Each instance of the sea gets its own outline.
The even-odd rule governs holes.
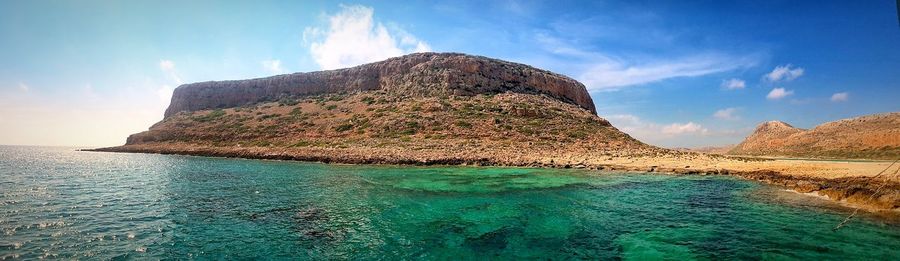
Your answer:
[[[840,229],[834,230],[854,209],[825,199],[791,192],[781,188],[727,176],[695,176],[579,170],[453,166],[348,165],[170,155],[87,152],[67,147],[0,146],[0,260],[35,259],[236,259],[349,260],[579,260],[583,259],[682,260],[731,259],[821,260],[900,260],[900,224],[893,219],[865,212],[855,216]]]

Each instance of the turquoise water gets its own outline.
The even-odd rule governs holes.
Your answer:
[[[0,147],[0,259],[49,257],[89,259],[127,258],[148,259],[174,258],[227,259],[258,258],[331,259],[658,259],[862,259],[897,260],[900,255],[900,225],[885,219],[862,215],[837,232],[830,230],[848,214],[848,210],[827,201],[729,177],[673,176],[566,170],[449,167],[356,166],[161,155],[79,152],[69,148]]]

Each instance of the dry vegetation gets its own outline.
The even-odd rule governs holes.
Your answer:
[[[333,94],[291,99],[242,107],[179,113],[153,126],[149,131],[133,135],[127,144],[170,143],[188,143],[216,147],[313,148],[384,148],[431,152],[454,158],[464,158],[468,155],[482,158],[491,154],[503,154],[510,155],[579,150],[598,155],[642,154],[653,153],[659,149],[645,145],[612,127],[607,121],[577,106],[539,95],[508,93],[492,95],[429,97],[396,96],[377,91],[347,94]],[[474,148],[480,155],[471,155]]]

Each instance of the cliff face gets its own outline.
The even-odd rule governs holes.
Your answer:
[[[795,128],[785,123],[777,121],[766,122],[758,126],[756,130],[741,143],[731,150],[729,154],[772,156],[811,157],[844,158],[893,159],[900,156],[900,113],[887,113],[840,120],[826,123],[809,130]]]
[[[182,85],[175,89],[169,108],[165,112],[166,118],[183,111],[195,111],[207,109],[226,108],[296,97],[332,93],[380,90],[393,94],[422,97],[448,95],[467,95],[500,93],[508,91],[529,94],[545,94],[562,101],[573,104],[596,114],[594,104],[584,85],[568,77],[526,65],[482,57],[451,53],[418,53],[344,69],[303,73],[297,73],[245,80],[202,82]]]

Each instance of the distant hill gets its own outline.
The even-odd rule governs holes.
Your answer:
[[[864,116],[825,123],[808,130],[793,127],[789,124],[778,121],[771,121],[760,124],[752,134],[727,153],[737,155],[776,156],[822,158],[871,159],[895,159],[900,157],[900,112],[889,113]]]

